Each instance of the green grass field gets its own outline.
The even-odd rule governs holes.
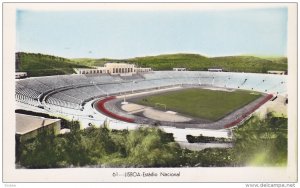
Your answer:
[[[261,96],[261,94],[247,91],[239,90],[232,92],[220,91],[195,88],[191,88],[193,89],[188,89],[153,95],[138,99],[134,101],[135,103],[147,106],[156,107],[164,110],[163,105],[157,105],[157,103],[164,104],[167,106],[167,110],[178,112],[182,114],[190,116],[208,120],[215,121],[223,117],[229,113],[253,101]]]

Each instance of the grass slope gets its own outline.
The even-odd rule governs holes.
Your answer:
[[[16,61],[16,67],[19,71],[23,71],[28,73],[28,75],[32,77],[37,76],[46,76],[53,75],[70,74],[75,73],[73,69],[73,68],[88,67],[88,66],[83,65],[79,65],[72,61],[68,59],[60,57],[41,54],[37,54],[20,52],[16,54],[17,63]]]
[[[28,72],[29,76],[43,76],[61,74],[69,74],[74,73],[73,68],[97,66],[102,66],[108,62],[125,62],[134,64],[141,67],[150,67],[154,70],[171,70],[175,67],[184,67],[192,71],[207,71],[208,68],[221,68],[225,71],[238,72],[248,72],[265,73],[269,70],[276,70],[287,71],[287,58],[283,57],[265,57],[243,56],[237,56],[215,57],[210,58],[197,54],[168,54],[164,55],[140,57],[128,59],[108,59],[104,58],[100,59],[85,58],[67,59],[65,58],[47,55],[20,52],[15,54],[17,58],[16,65],[18,71],[23,71]]]
[[[170,54],[168,55],[151,56],[145,57],[139,57],[131,59],[129,59],[129,62],[135,63],[139,66],[144,67],[150,67],[154,70],[172,70],[172,68],[177,67],[183,67],[187,68],[191,70],[208,70],[205,67],[209,66],[208,58],[197,54]]]
[[[155,107],[157,102],[158,103],[167,105],[167,110],[170,110],[194,117],[215,121],[223,117],[227,114],[235,110],[240,108],[245,105],[260,97],[260,94],[250,94],[250,92],[240,90],[233,92],[219,91],[203,89],[193,88],[194,89],[189,89],[171,92],[154,95],[142,98],[135,101],[137,103],[142,105]]]
[[[86,58],[72,59],[76,62],[83,65],[94,66],[101,66],[107,62],[126,62],[135,64],[141,67],[150,67],[154,70],[171,70],[175,67],[184,67],[190,70],[196,70],[207,71],[208,68],[221,68],[225,71],[240,72],[250,72],[265,73],[269,70],[278,70],[287,71],[287,57],[267,57],[243,56],[236,56],[214,57],[207,57],[197,54],[184,54],[180,53],[178,54],[169,54],[154,56],[139,57],[128,59],[119,60],[113,59],[94,59]]]
[[[216,65],[218,64],[220,65],[216,67],[220,67],[227,71],[236,72],[252,72],[265,73],[269,70],[276,70],[287,71],[287,61],[282,61],[285,59],[283,58],[264,59],[262,58],[251,56],[228,56],[226,57],[218,57],[210,58],[211,63]],[[222,62],[221,64],[219,63]]]
[[[89,58],[75,58],[70,60],[74,61],[74,62],[79,65],[92,66],[104,66],[105,63],[110,62],[118,62],[123,60],[108,59],[106,58],[97,59]]]
[[[225,71],[238,72],[250,72],[265,73],[269,70],[278,70],[287,71],[287,58],[283,57],[273,58],[262,58],[251,56],[234,56],[218,57],[214,57],[210,58],[196,54],[171,54],[167,55],[161,55],[157,56],[141,57],[130,59],[128,61],[142,67],[150,67],[154,70],[172,70],[173,67],[184,67],[190,70],[196,70],[207,71],[208,68],[221,68]]]

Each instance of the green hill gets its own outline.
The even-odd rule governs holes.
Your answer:
[[[83,65],[79,65],[75,62],[69,59],[64,58],[55,56],[40,54],[38,54],[20,52],[16,53],[16,70],[18,71],[22,71],[27,72],[28,76],[34,77],[37,76],[44,76],[55,75],[70,74],[75,73],[73,69],[73,68],[88,67],[88,66]]]
[[[127,59],[91,59],[87,58],[73,59],[72,60],[79,64],[83,65],[94,66],[102,66],[108,62],[126,62],[135,64],[141,67],[150,67],[154,70],[171,70],[175,67],[183,67],[189,70],[196,70],[207,71],[208,68],[221,68],[225,71],[240,72],[251,72],[264,73],[268,70],[278,70],[287,71],[287,57],[267,57],[243,56],[235,56],[213,57],[207,57],[197,54],[178,54],[169,54],[154,56],[139,57]]]
[[[111,59],[103,58],[99,59],[87,58],[73,58],[75,59],[70,59],[74,62],[79,65],[92,66],[102,66],[106,63],[109,62],[113,62],[124,61],[126,60],[119,60]]]
[[[205,67],[207,66],[208,58],[197,54],[169,54],[167,55],[150,56],[144,57],[139,57],[127,60],[130,62],[142,67],[150,67],[154,70],[171,70],[175,67],[183,67],[187,68],[191,70],[208,70],[200,67]]]
[[[269,70],[274,70],[287,71],[287,57],[268,57],[244,56],[235,56],[213,57],[207,57],[197,54],[185,54],[181,53],[175,54],[169,54],[153,56],[139,57],[127,59],[114,59],[100,58],[102,59],[85,58],[67,59],[65,58],[47,55],[30,53],[18,52],[20,53],[16,53],[16,67],[18,71],[23,71],[28,72],[29,76],[41,76],[61,74],[69,74],[74,73],[73,67],[74,68],[97,66],[102,66],[108,62],[125,62],[134,64],[141,67],[150,67],[154,70],[171,70],[175,67],[183,67],[193,71],[198,70],[203,71],[207,71],[208,68],[221,68],[225,71],[238,72],[248,72],[265,73]]]
[[[251,56],[228,56],[226,57],[218,57],[210,58],[210,60],[213,64],[222,68],[227,71],[236,72],[252,72],[265,73],[269,70],[274,70],[287,71],[287,58],[281,58],[267,59]]]
[[[127,60],[130,62],[142,67],[150,67],[154,70],[172,70],[173,67],[183,67],[189,70],[200,70],[205,71],[209,68],[221,68],[225,71],[240,72],[251,72],[264,73],[268,70],[278,70],[287,71],[287,58],[283,57],[273,58],[266,59],[252,56],[236,56],[214,57],[207,57],[196,54],[172,54],[168,55],[164,55],[144,57],[139,57]]]

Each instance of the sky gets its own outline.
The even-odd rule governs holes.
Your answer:
[[[147,10],[136,11],[124,10],[58,11],[16,10],[16,51],[20,51],[37,53],[41,53],[71,58],[81,58],[85,57],[94,58],[127,58],[170,53],[196,53],[211,57],[219,56],[240,55],[244,55],[249,54],[253,55],[280,56],[286,56],[287,52],[287,16],[288,12],[286,7],[278,8],[219,10],[159,10],[155,11]]]

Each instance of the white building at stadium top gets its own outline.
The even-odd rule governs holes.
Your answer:
[[[223,69],[217,68],[209,68],[208,71],[211,72],[223,72]]]
[[[27,77],[27,72],[16,72],[15,75],[16,80],[17,79]]]
[[[186,68],[173,68],[173,71],[186,71]]]
[[[152,71],[151,68],[145,68],[135,67],[135,65],[134,64],[122,63],[107,63],[103,66],[105,67],[84,68],[76,68],[74,69],[77,74],[103,74],[119,75],[124,76],[130,76],[137,73],[142,72],[148,72]]]

